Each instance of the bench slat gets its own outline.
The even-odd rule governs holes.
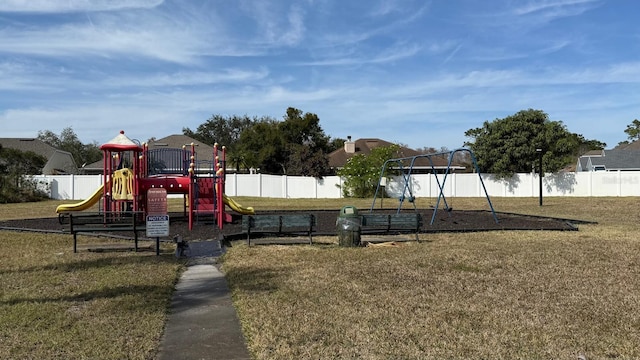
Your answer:
[[[68,232],[73,235],[74,243],[73,245],[74,253],[77,252],[77,233],[104,232],[134,232],[135,249],[137,252],[138,246],[138,232],[146,231],[146,222],[137,219],[140,212],[124,212],[112,213],[108,212],[106,213],[91,213],[75,214],[69,213],[68,223],[66,219],[62,219],[61,223],[67,226]]]
[[[312,243],[312,237],[313,227],[316,223],[314,214],[293,214],[289,215],[243,215],[242,222],[242,230],[247,233],[247,244],[250,245],[251,233],[278,233],[276,234],[301,232],[309,235],[309,242]]]
[[[419,213],[401,214],[362,214],[361,217],[362,230],[371,229],[386,230],[386,232],[397,230],[411,230],[415,232],[417,242],[419,239],[418,235],[421,225],[421,217]]]

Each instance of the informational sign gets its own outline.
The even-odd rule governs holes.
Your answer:
[[[146,220],[146,233],[147,237],[164,237],[169,236],[169,215],[147,215]]]
[[[166,189],[162,188],[150,188],[147,192],[147,215],[167,215],[167,193]]]
[[[167,213],[167,191],[163,188],[150,188],[147,192],[147,206],[146,229],[146,233],[147,237],[156,237],[156,238],[169,236],[169,216]]]

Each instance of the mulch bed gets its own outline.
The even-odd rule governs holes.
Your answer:
[[[417,211],[422,215],[423,221],[421,232],[427,233],[442,232],[462,232],[508,230],[535,230],[574,231],[578,230],[577,225],[586,221],[563,219],[496,212],[498,223],[490,211],[453,210],[449,212],[442,210],[438,210],[432,224],[433,209],[419,210]],[[242,239],[241,215],[233,214],[233,223],[225,224],[223,229],[219,230],[210,219],[199,220],[190,231],[188,227],[188,223],[182,214],[170,214],[171,223],[170,227],[171,237],[179,233],[186,240],[204,240],[225,237]],[[0,228],[20,230],[54,232],[63,230],[61,226],[57,218],[13,220],[0,222]],[[317,225],[313,236],[328,235],[336,235],[336,219],[339,214],[339,210],[311,210],[307,211],[296,211],[300,213],[310,213],[316,215]],[[259,211],[258,214],[283,214],[292,213],[292,211]],[[396,212],[388,208],[387,210],[374,210],[374,212]],[[119,236],[125,235],[119,232]]]

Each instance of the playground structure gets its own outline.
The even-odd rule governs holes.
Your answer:
[[[113,139],[99,147],[103,152],[103,184],[90,197],[79,203],[59,205],[56,210],[57,214],[86,210],[98,204],[103,214],[121,214],[128,212],[148,214],[147,193],[150,189],[158,188],[165,189],[167,194],[182,194],[184,198],[184,212],[188,214],[189,229],[193,229],[193,224],[202,216],[213,218],[216,225],[222,230],[224,223],[232,220],[231,214],[226,212],[225,205],[229,206],[232,210],[241,214],[254,214],[253,208],[242,206],[224,194],[225,186],[225,172],[226,148],[218,149],[218,144],[214,145],[213,161],[208,164],[204,161],[198,161],[194,144],[185,145],[180,149],[163,148],[157,149],[149,149],[147,144],[139,145],[124,135],[123,130]]]
[[[480,182],[495,222],[499,222],[488,194],[479,169],[475,156],[471,150],[464,148],[461,148],[450,151],[418,155],[410,157],[391,159],[387,160],[382,166],[379,179],[370,210],[372,213],[378,196],[383,196],[382,184],[390,175],[386,173],[395,164],[394,170],[398,170],[403,179],[402,190],[399,197],[399,204],[397,210],[399,214],[405,200],[414,205],[412,207],[417,211],[411,183],[411,176],[416,160],[422,158],[426,158],[429,162],[438,187],[438,196],[431,219],[430,224],[434,223],[441,200],[443,203],[444,210],[449,212],[453,210],[449,205],[444,194],[444,190],[447,178],[451,171],[451,167],[454,156],[457,152],[465,152],[469,154],[476,173],[478,174]],[[441,182],[436,171],[433,158],[437,156],[447,156],[448,162]]]

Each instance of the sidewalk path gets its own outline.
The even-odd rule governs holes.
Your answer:
[[[171,306],[171,312],[161,342],[158,356],[158,360],[222,359],[226,360],[241,359],[252,359],[245,343],[237,315],[232,303],[228,287],[224,275],[214,266],[216,257],[221,255],[222,251],[218,241],[190,242],[189,249],[190,265],[180,278],[173,296]]]

